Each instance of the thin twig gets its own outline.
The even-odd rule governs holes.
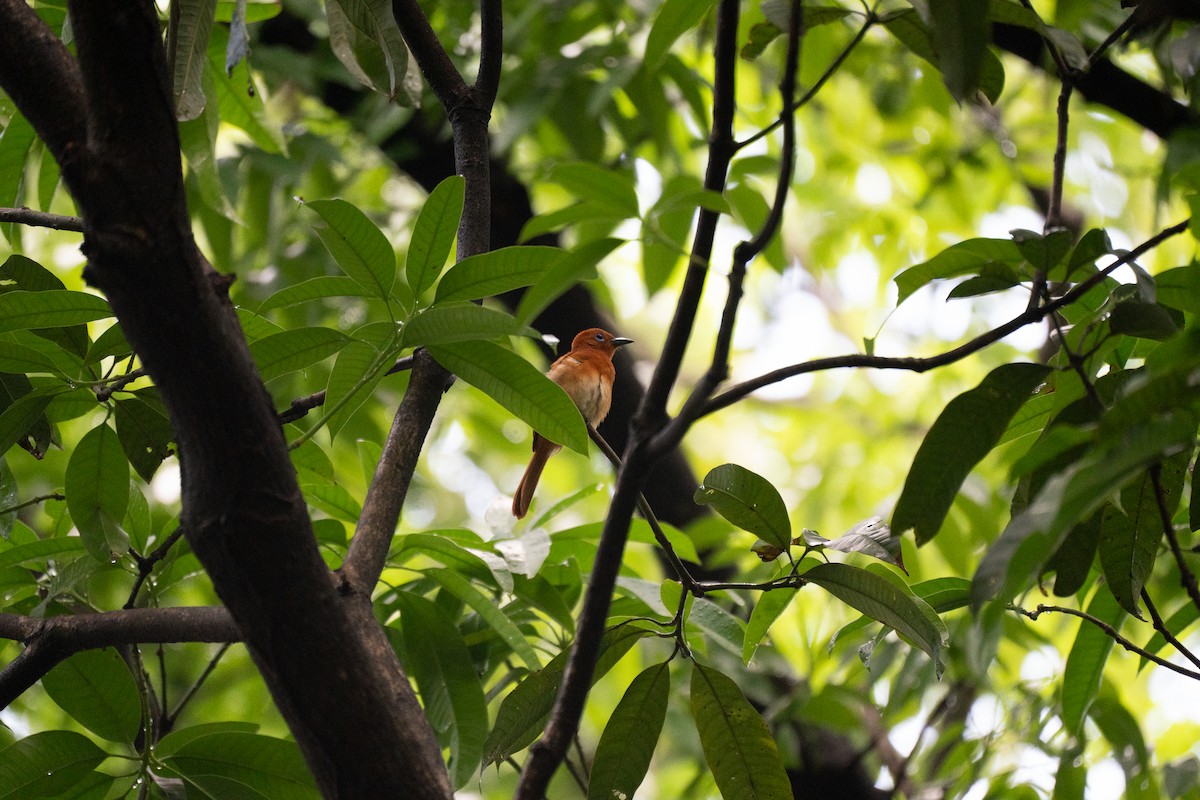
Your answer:
[[[1200,669],[1200,658],[1184,645],[1167,627],[1146,589],[1142,587],[1141,598],[1149,613],[1155,630],[1182,655]]]
[[[37,496],[8,507],[0,508],[0,515],[12,513],[24,508],[46,501],[51,500],[64,501],[66,498],[64,494],[56,492],[46,494]]]
[[[99,386],[95,390],[95,395],[100,402],[105,402],[115,393],[131,383],[147,374],[144,368],[138,368],[116,378],[109,382]]]
[[[1051,612],[1064,614],[1077,617],[1093,625],[1126,650],[1141,656],[1159,665],[1192,679],[1200,680],[1200,673],[1172,663],[1140,647],[1124,637],[1110,624],[1088,613],[1067,607],[1039,604],[1033,611],[1011,604],[1010,609],[1035,621],[1044,613]]]
[[[326,390],[321,390],[310,395],[292,400],[288,408],[277,413],[280,424],[286,424],[294,422],[306,416],[309,411],[323,405],[326,399]],[[400,357],[384,375],[391,375],[401,371],[411,369],[413,364],[413,355]]]
[[[123,608],[130,609],[134,607],[141,588],[153,569],[167,554],[170,549],[183,535],[184,528],[179,525],[166,540],[147,557],[143,558],[131,548],[130,553],[134,558],[138,566],[138,575]]]
[[[210,660],[201,674],[185,693],[174,709],[164,716],[164,728],[168,731],[172,728],[175,721],[186,706],[197,693],[214,670],[225,653],[229,650],[231,643],[224,643]]]
[[[1018,330],[1078,300],[1120,266],[1127,264],[1171,237],[1186,231],[1190,220],[1185,220],[1161,231],[1077,285],[1072,290],[1040,307],[1026,310],[1009,321],[951,350],[929,357],[885,357],[858,353],[817,359],[781,368],[735,385],[715,396],[705,404],[702,416],[713,413],[737,402],[742,398],[764,387],[798,375],[841,368],[861,368],[890,369],[923,372],[961,360]]]
[[[43,227],[57,230],[83,233],[83,222],[80,217],[63,215],[33,210],[25,207],[17,208],[0,208],[0,223],[13,223],[36,227]]]

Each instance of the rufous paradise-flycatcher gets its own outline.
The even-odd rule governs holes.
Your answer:
[[[589,328],[574,336],[570,351],[553,362],[547,373],[548,377],[563,388],[589,424],[595,428],[606,417],[610,409],[615,371],[612,358],[618,348],[631,343],[631,339],[619,337],[598,328]],[[514,495],[512,506],[513,515],[519,519],[526,515],[539,479],[548,459],[562,447],[535,432],[533,436],[533,455]]]

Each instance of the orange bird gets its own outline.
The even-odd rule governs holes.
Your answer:
[[[547,373],[549,378],[562,387],[575,404],[588,424],[595,427],[606,417],[610,409],[615,371],[612,359],[617,348],[632,343],[631,339],[619,337],[598,328],[589,328],[576,335],[572,342],[570,351],[553,362]],[[548,459],[562,447],[535,432],[533,438],[533,456],[515,492],[512,505],[512,514],[519,519],[526,515],[539,479]]]

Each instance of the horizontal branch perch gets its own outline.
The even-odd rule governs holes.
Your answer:
[[[26,649],[0,671],[0,708],[6,707],[59,663],[77,652],[89,649],[141,643],[206,642],[237,642],[242,638],[228,610],[223,607],[185,607],[181,608],[144,608],[92,613],[72,614],[46,618],[0,613],[0,638],[21,641],[27,645]]]

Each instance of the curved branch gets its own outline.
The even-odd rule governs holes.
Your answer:
[[[71,614],[47,618],[39,618],[10,614],[0,614],[0,637],[25,642],[27,648],[0,671],[0,708],[6,707],[59,663],[74,654],[88,649],[144,643],[202,642],[241,642],[241,635],[228,610],[222,607],[186,607],[175,608],[132,609],[94,613]]]
[[[1075,286],[1072,290],[1044,305],[1028,309],[1007,322],[949,351],[931,357],[886,357],[863,354],[855,354],[822,358],[778,369],[731,387],[705,404],[701,416],[723,409],[761,388],[803,374],[841,368],[861,368],[894,369],[922,372],[952,363],[976,352],[1027,325],[1037,321],[1076,301],[1118,268],[1134,260],[1171,237],[1187,230],[1190,220],[1185,220],[1161,231],[1132,250],[1117,258],[1114,262]]]
[[[480,12],[481,20],[481,44],[479,69],[474,87],[479,99],[490,110],[496,98],[500,81],[503,52],[503,24],[501,0],[482,0]]]
[[[448,109],[458,104],[461,98],[469,92],[469,88],[442,45],[416,0],[392,0],[393,14],[403,37],[425,78],[443,106]]]

